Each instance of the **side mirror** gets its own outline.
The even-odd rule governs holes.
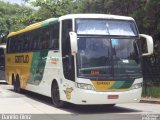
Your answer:
[[[143,53],[142,56],[148,56],[153,54],[153,38],[151,36],[143,34],[140,34],[140,37],[144,38],[146,40],[147,50],[148,52],[147,53]]]
[[[70,37],[71,51],[72,55],[76,55],[77,51],[78,51],[77,48],[77,34],[74,32],[69,32]]]

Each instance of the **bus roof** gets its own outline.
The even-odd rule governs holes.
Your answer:
[[[10,34],[6,37],[9,37],[23,33],[25,33],[25,32],[33,30],[41,27],[46,26],[53,23],[63,20],[68,19],[83,18],[96,18],[94,19],[98,18],[107,19],[111,19],[126,20],[135,20],[131,17],[121,16],[117,15],[101,14],[67,14],[69,15],[65,15],[58,18],[51,18],[41,22],[36,22],[38,23],[32,24],[30,25],[25,28],[18,31],[9,33]]]
[[[110,19],[125,20],[135,20],[131,17],[125,16],[114,15],[106,14],[69,14],[67,15],[62,16],[58,19],[61,20],[67,19],[78,18],[96,18],[94,19],[98,18],[96,19],[100,18],[105,19]]]
[[[9,33],[10,34],[6,37],[9,37],[23,33],[27,32],[28,31],[29,31],[42,27],[46,26],[50,24],[52,24],[56,22],[58,22],[58,18],[52,18],[45,20],[41,22],[38,22],[34,24],[32,24],[26,27],[25,28],[18,31]]]

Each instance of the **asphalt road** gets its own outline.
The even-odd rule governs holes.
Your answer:
[[[70,104],[65,108],[61,109],[55,108],[52,104],[51,99],[47,97],[41,95],[26,91],[22,94],[15,93],[12,86],[4,84],[0,84],[0,119],[6,120],[10,120],[10,118],[18,120],[19,119],[23,119],[24,120],[28,119],[35,120],[151,120],[155,118],[154,120],[160,120],[160,104],[139,103],[122,104],[118,104],[112,108],[105,105],[101,106],[82,106]]]

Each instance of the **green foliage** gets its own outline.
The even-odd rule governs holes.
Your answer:
[[[44,19],[46,19],[52,17],[57,17],[67,14],[74,13],[75,11],[75,6],[74,2],[75,4],[74,0],[37,0],[33,2],[30,2],[33,6],[38,7],[39,7],[39,10],[33,14],[36,16],[37,16],[43,20]]]
[[[143,89],[143,91],[142,91],[142,96],[150,96],[150,97],[160,98],[160,88],[158,86],[149,86],[147,87],[146,91]],[[146,92],[146,93],[145,93]]]
[[[0,2],[0,38],[6,37],[5,36],[6,34],[11,31],[15,31],[20,29],[27,25],[27,23],[23,22],[22,22],[24,18],[31,14],[33,10],[31,8],[24,6],[20,6],[16,4],[11,4],[1,1]],[[1,40],[0,42],[4,42],[4,40]]]
[[[34,0],[36,1],[30,0],[24,0],[24,1],[29,3],[33,5],[36,9],[29,14],[25,13],[19,20],[19,23],[22,23],[22,25],[27,26],[25,25],[33,24],[33,23],[48,19],[48,18],[57,17],[61,16],[66,14],[75,13],[77,12],[76,8],[77,4],[76,4],[75,0]]]

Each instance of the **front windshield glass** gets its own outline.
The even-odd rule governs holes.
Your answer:
[[[109,35],[126,36],[137,36],[137,30],[134,22],[132,21],[116,20],[97,19],[79,19],[77,20],[76,21],[76,28],[77,34],[82,35],[82,34],[85,35]]]
[[[111,49],[110,40],[103,37],[80,37],[78,41],[78,72],[80,76],[88,76],[92,77],[101,76],[106,76],[111,77],[112,75],[111,66],[112,68],[111,61]]]
[[[140,77],[141,75],[141,70],[139,52],[137,45],[137,43],[135,39],[110,39],[104,36],[102,37],[79,37],[78,40],[78,52],[77,56],[78,68],[78,76],[81,77],[85,77],[98,79],[105,78],[111,79],[128,78],[133,78]]]
[[[130,78],[134,77],[138,77],[141,76],[141,70],[139,54],[140,54],[138,48],[137,41],[133,39],[111,39],[112,47],[112,55],[114,66],[114,77],[117,78],[126,77],[126,76]]]
[[[78,77],[86,77],[96,79],[121,79],[136,78],[142,77],[142,74],[140,60],[140,54],[139,48],[137,42],[138,36],[138,32],[135,25],[134,21],[123,20],[95,19],[76,19],[76,30],[78,37],[78,43],[77,64],[77,69]]]

